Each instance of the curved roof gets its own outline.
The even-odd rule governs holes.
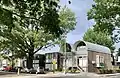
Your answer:
[[[42,49],[35,54],[41,54],[50,53],[59,52],[63,52],[61,50],[62,48],[58,45],[56,43],[56,45],[48,47],[44,49]],[[71,44],[67,43],[66,43],[68,48],[71,50],[72,49]]]
[[[77,45],[80,45],[78,44],[82,42],[83,43],[84,42],[86,44],[87,50],[89,50],[93,51],[106,53],[111,54],[111,52],[109,48],[104,46],[92,43],[84,41],[78,41],[73,45],[73,48],[76,52],[75,48],[76,50]]]
[[[54,45],[56,46],[51,46],[47,48],[43,49],[42,49],[35,54],[41,54],[50,53],[59,52],[60,48],[59,45]]]

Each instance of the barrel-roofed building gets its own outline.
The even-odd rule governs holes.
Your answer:
[[[75,54],[74,59],[76,59],[75,61],[77,62],[75,63],[74,64],[79,67],[80,66],[84,71],[93,72],[97,72],[98,69],[102,67],[107,68],[105,69],[110,69],[112,68],[111,57],[111,52],[109,48],[101,45],[95,44],[89,42],[83,41],[77,41],[72,47],[74,54]]]

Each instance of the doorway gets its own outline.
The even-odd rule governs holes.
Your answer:
[[[82,69],[81,70],[86,72],[87,70],[87,56],[81,56],[77,57],[77,66],[80,68],[78,69]]]

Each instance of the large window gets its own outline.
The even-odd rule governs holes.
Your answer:
[[[54,54],[50,53],[48,54],[46,54],[46,62],[52,62],[52,55]]]
[[[100,63],[104,63],[104,56],[100,56]]]
[[[104,65],[104,56],[96,55],[96,63],[97,67],[100,67]]]
[[[96,55],[96,63],[97,67],[101,66],[98,64],[100,64],[100,60],[99,55]]]

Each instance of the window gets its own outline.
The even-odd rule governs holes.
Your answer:
[[[104,56],[96,55],[96,63],[97,67],[104,67]]]
[[[51,55],[50,53],[46,55],[46,62],[51,62],[52,58],[52,53]]]
[[[100,56],[100,63],[104,63],[104,56]]]
[[[57,53],[54,53],[53,55],[53,59],[57,59]]]
[[[78,57],[81,58],[82,58],[82,56]]]
[[[100,59],[98,54],[97,56],[96,54],[96,64],[99,64],[99,59]]]
[[[48,54],[48,59],[52,59],[52,54]]]

